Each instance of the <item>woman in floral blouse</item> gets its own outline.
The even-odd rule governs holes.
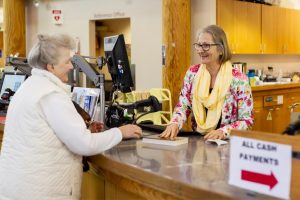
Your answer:
[[[253,101],[250,86],[246,75],[245,75],[237,69],[232,68],[231,60],[231,54],[225,33],[221,28],[215,25],[211,25],[203,29],[198,35],[198,41],[194,46],[201,59],[201,64],[191,66],[188,70],[184,78],[184,83],[180,94],[179,101],[175,108],[171,122],[160,136],[173,138],[177,135],[183,124],[191,113],[193,113],[192,122],[193,130],[198,132],[204,136],[204,139],[225,139],[229,138],[231,129],[249,129],[253,124],[253,116],[252,112],[253,106]]]

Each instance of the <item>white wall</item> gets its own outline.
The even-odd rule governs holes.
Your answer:
[[[27,1],[26,13],[27,17],[26,21],[27,53],[34,43],[38,33],[45,33],[49,34],[58,32],[67,33],[74,37],[79,37],[81,46],[80,47],[82,55],[89,55],[89,43],[90,39],[89,28],[89,21],[101,19],[129,17],[131,20],[131,62],[136,65],[136,90],[143,90],[156,87],[162,87],[162,74],[161,55],[162,33],[162,4],[161,0],[85,0],[42,0],[38,8],[34,7],[31,1]],[[64,19],[63,25],[53,25],[52,18],[51,10],[62,10]]]

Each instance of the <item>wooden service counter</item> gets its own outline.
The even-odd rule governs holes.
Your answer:
[[[190,136],[188,144],[177,148],[147,147],[142,145],[141,140],[131,140],[123,141],[118,145],[100,155],[94,156],[89,158],[91,168],[98,180],[93,182],[87,181],[83,182],[89,190],[89,196],[93,193],[95,199],[100,199],[115,200],[120,199],[124,200],[147,199],[159,200],[172,199],[266,199],[273,199],[270,197],[245,190],[228,184],[229,158],[229,145],[217,147],[216,145],[204,143],[203,138],[199,136]]]
[[[270,85],[256,86],[252,87],[252,92],[254,100],[254,125],[253,130],[260,131],[276,133],[282,133],[285,129],[291,122],[291,106],[295,103],[300,103],[300,83],[289,83],[285,84],[276,84]],[[300,112],[300,105],[294,109],[293,113],[294,112]]]

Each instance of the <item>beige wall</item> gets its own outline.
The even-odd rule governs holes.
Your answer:
[[[130,18],[131,24],[131,62],[136,65],[136,86],[137,90],[146,90],[150,88],[162,87],[162,75],[161,55],[162,33],[162,5],[161,0],[85,0],[42,0],[38,8],[33,6],[32,1],[27,1],[27,6],[26,10],[27,18],[26,26],[27,44],[27,53],[33,44],[38,33],[50,33],[60,32],[69,34],[80,39],[80,47],[82,55],[90,55],[90,46],[89,41],[93,41],[90,35],[89,30],[91,25],[90,20],[114,18]],[[51,11],[55,9],[62,10],[64,19],[64,25],[54,25],[52,21],[52,16]]]

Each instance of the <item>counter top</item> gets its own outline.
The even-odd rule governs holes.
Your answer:
[[[254,86],[251,87],[253,92],[258,91],[272,90],[283,89],[296,88],[300,88],[300,82],[296,83],[277,83],[264,85]]]
[[[228,184],[229,160],[229,145],[222,146],[218,147],[212,144],[206,144],[203,140],[201,136],[190,136],[188,144],[173,148],[168,148],[161,146],[144,146],[140,140],[131,140],[123,141],[118,145],[100,155],[90,157],[89,160],[95,168],[102,172],[107,171],[114,173],[148,187],[153,189],[180,199],[199,199],[200,196],[206,199],[272,199],[271,197],[260,194],[236,187]],[[122,183],[118,182],[119,186]]]

